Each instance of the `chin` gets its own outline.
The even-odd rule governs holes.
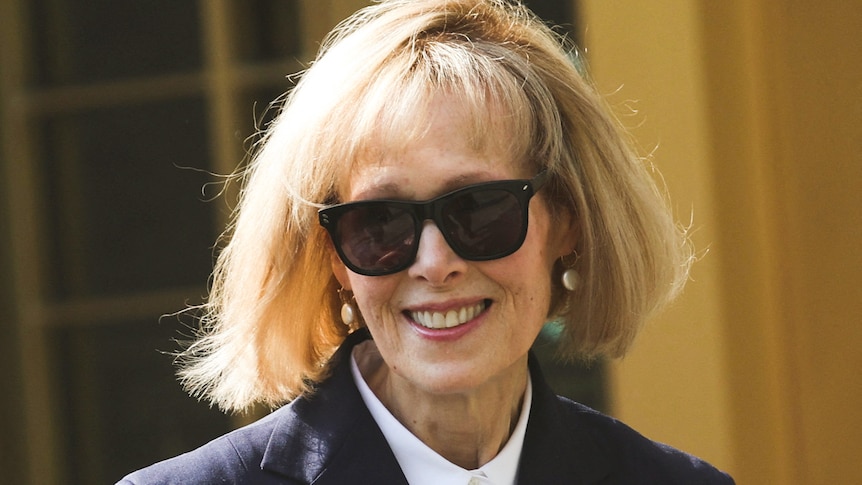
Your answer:
[[[475,391],[494,380],[494,376],[487,374],[487,366],[464,363],[452,363],[448,365],[439,363],[430,364],[426,365],[434,368],[433,372],[413,372],[411,376],[401,376],[413,382],[416,387],[433,394],[463,394]]]

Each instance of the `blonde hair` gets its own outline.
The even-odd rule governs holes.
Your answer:
[[[243,190],[223,249],[219,255],[199,337],[181,356],[180,376],[189,391],[227,410],[241,410],[257,402],[275,406],[307,392],[326,375],[328,359],[347,334],[339,318],[338,284],[331,271],[327,236],[318,224],[316,210],[339,200],[339,191],[359,154],[371,146],[403,145],[421,135],[435,93],[458,96],[478,140],[492,139],[502,123],[515,158],[551,173],[550,185],[540,193],[549,203],[554,217],[571,217],[579,228],[574,266],[584,281],[579,291],[567,292],[556,284],[549,316],[564,324],[562,353],[571,357],[622,356],[646,318],[676,295],[686,279],[691,253],[651,175],[599,95],[581,73],[562,39],[520,4],[498,0],[388,0],[361,10],[339,25],[325,41],[316,61],[300,78],[242,176]],[[559,264],[554,278],[565,269]]]

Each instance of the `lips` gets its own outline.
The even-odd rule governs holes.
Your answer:
[[[423,311],[409,312],[411,319],[424,327],[432,329],[440,329],[456,327],[465,323],[471,320],[487,308],[487,301],[482,301],[475,304],[444,312],[428,311]]]

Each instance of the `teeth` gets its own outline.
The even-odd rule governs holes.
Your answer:
[[[425,327],[435,329],[451,328],[463,324],[472,319],[484,310],[486,306],[484,301],[471,306],[461,308],[457,310],[451,310],[445,313],[424,311],[418,312],[411,312],[410,316],[415,321]]]

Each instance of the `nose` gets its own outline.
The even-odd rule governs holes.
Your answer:
[[[415,261],[408,269],[408,273],[411,277],[423,279],[435,286],[439,286],[451,283],[466,272],[467,262],[455,253],[449,245],[438,227],[431,220],[426,220],[423,225],[422,233],[420,234],[419,245]]]

